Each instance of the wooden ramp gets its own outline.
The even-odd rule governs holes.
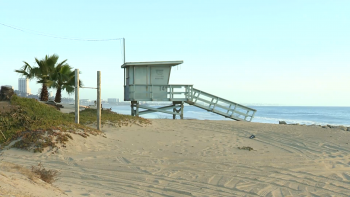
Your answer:
[[[248,121],[250,122],[253,118],[256,112],[256,110],[239,104],[222,98],[208,93],[194,88],[192,88],[192,92],[190,94],[188,98],[190,98],[189,100],[184,102],[189,104],[200,108],[219,115],[232,119],[239,121]]]

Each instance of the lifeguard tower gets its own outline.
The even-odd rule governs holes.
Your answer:
[[[131,115],[136,116],[154,112],[160,112],[174,115],[173,116],[174,120],[178,114],[182,120],[183,116],[184,103],[192,105],[223,116],[230,119],[247,121],[251,121],[255,114],[256,110],[219,97],[193,88],[193,85],[183,84],[169,84],[170,75],[172,66],[176,66],[183,63],[183,61],[156,61],[152,62],[126,62],[120,67],[124,69],[124,101],[131,101]],[[142,103],[145,101],[171,101],[172,105],[155,108]],[[139,109],[146,109],[141,112]]]

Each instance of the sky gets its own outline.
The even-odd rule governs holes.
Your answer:
[[[121,40],[98,41],[81,41],[89,39],[99,40],[125,38],[126,62],[183,60],[185,62],[177,67],[173,67],[170,78],[170,84],[192,84],[196,88],[238,103],[252,105],[257,104],[295,106],[350,106],[350,1],[346,0],[321,1],[311,0],[282,1],[278,0],[249,0],[241,1],[231,0],[223,1],[189,0],[166,1],[162,0],[134,1],[67,1],[12,0],[8,1],[0,0],[0,85],[11,85],[18,90],[18,80],[21,76],[13,70],[22,68],[24,60],[34,66],[35,58],[42,59],[47,55],[58,54],[60,62],[66,59],[69,64],[83,73],[79,77],[87,87],[96,87],[97,71],[101,71],[102,79],[102,99],[115,98],[123,99],[123,71],[120,67],[123,63],[122,44]],[[84,98],[96,100],[96,89],[80,89],[80,98]],[[37,93],[41,85],[32,80],[29,85],[33,93]],[[58,39],[44,35],[66,38],[76,38],[81,40]],[[74,94],[66,94],[62,96],[74,98]]]

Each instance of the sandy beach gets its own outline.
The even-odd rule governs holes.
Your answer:
[[[104,125],[103,131],[107,136],[92,136],[85,138],[73,134],[73,140],[68,142],[66,148],[62,147],[57,151],[48,150],[42,153],[35,153],[14,149],[4,150],[1,157],[2,161],[0,167],[9,169],[9,163],[19,165],[29,169],[41,162],[47,169],[55,169],[60,171],[59,179],[51,185],[44,183],[38,183],[15,171],[0,171],[0,196],[6,196],[5,191],[17,192],[17,196],[153,196],[272,196],[276,197],[289,196],[350,196],[350,132],[337,129],[326,129],[317,127],[293,125],[279,125],[230,121],[176,120],[159,119],[152,121],[152,125],[146,126],[135,125],[120,127]],[[252,147],[251,152],[241,147]],[[252,134],[255,138],[249,139]]]

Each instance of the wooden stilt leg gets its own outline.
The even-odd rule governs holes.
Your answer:
[[[184,102],[181,102],[181,107],[180,118],[183,119],[183,114],[184,106]]]

